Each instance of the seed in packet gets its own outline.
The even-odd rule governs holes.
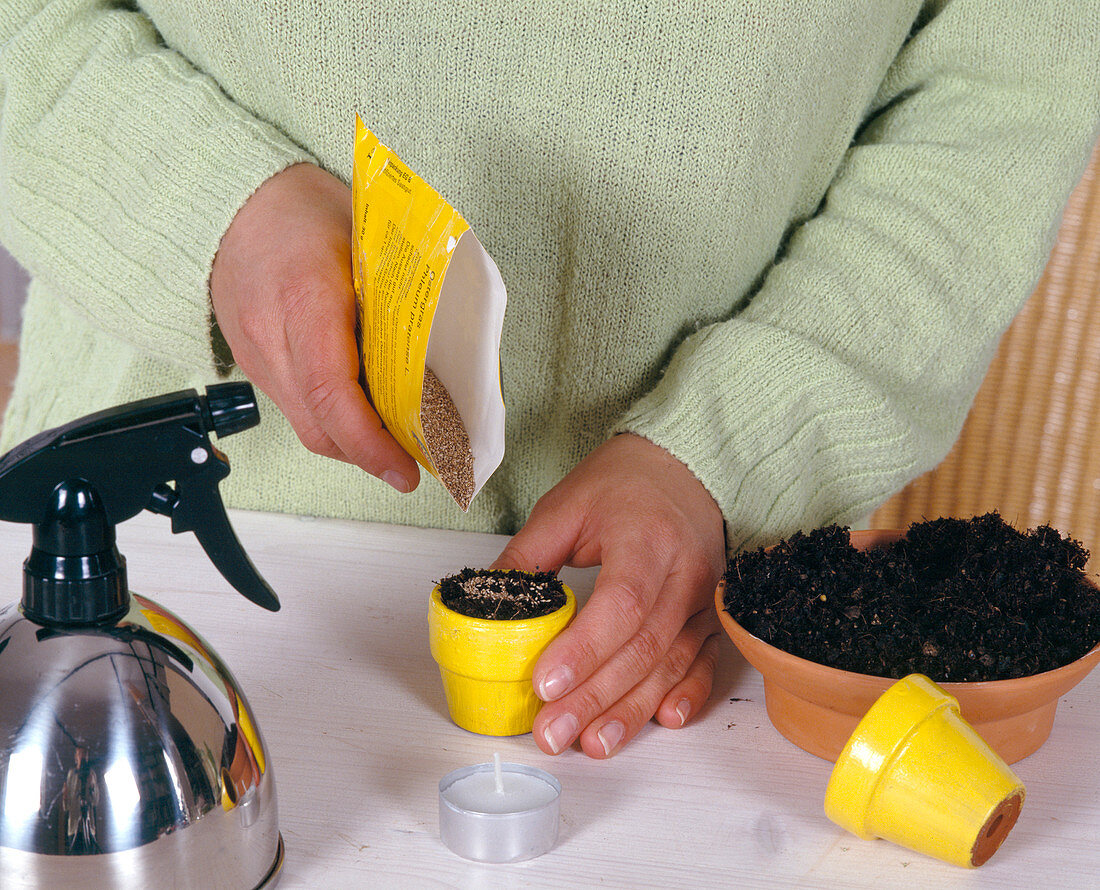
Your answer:
[[[463,510],[467,510],[474,491],[473,456],[468,435],[462,420],[448,392],[430,368],[425,370],[421,407],[421,417],[427,449],[439,478]]]

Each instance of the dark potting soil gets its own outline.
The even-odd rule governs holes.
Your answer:
[[[497,570],[466,568],[439,581],[441,599],[448,608],[470,617],[500,620],[526,619],[550,614],[565,605],[566,597],[562,583],[554,574],[547,572],[527,573],[511,570]]]
[[[1100,641],[1100,592],[1083,571],[1090,554],[1078,543],[1046,525],[1025,533],[1012,528],[995,512],[971,519],[937,519],[913,524],[898,543],[861,552],[850,545],[848,529],[832,525],[806,534],[798,533],[771,549],[743,553],[731,560],[726,573],[725,608],[742,627],[771,645],[812,661],[845,670],[897,679],[917,671],[936,681],[981,681],[1022,677],[1063,666],[1082,656]]]

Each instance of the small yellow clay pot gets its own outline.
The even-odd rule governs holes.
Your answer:
[[[1014,826],[1026,793],[1018,777],[961,716],[957,701],[923,675],[913,674],[894,683],[866,713],[839,756],[826,791],[825,812],[830,819],[863,839],[884,838],[912,850],[964,867],[979,867],[992,856]]]
[[[438,664],[451,717],[459,727],[484,735],[505,736],[529,733],[543,702],[535,695],[532,679],[534,665],[546,647],[571,621],[576,611],[576,600],[571,590],[564,585],[566,604],[551,614],[530,619],[496,620],[468,617],[443,605],[438,585],[432,592],[429,605],[429,639],[432,656]]]

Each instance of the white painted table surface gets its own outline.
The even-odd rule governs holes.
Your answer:
[[[1022,815],[1000,850],[979,870],[960,869],[882,841],[861,841],[828,821],[822,803],[832,765],[798,749],[778,734],[766,717],[760,677],[724,638],[720,669],[709,705],[701,716],[677,732],[650,723],[618,756],[606,761],[591,760],[574,748],[554,758],[539,752],[530,735],[495,739],[463,731],[450,722],[426,634],[427,597],[436,580],[467,565],[484,567],[501,551],[502,537],[233,511],[230,517],[252,559],[282,598],[282,611],[268,614],[233,592],[207,560],[192,535],[172,536],[167,519],[145,513],[118,529],[133,590],[151,596],[191,624],[226,661],[247,694],[267,743],[275,774],[287,856],[279,888],[589,888],[887,887],[1092,888],[1100,885],[1100,671],[1063,698],[1047,745],[1014,767],[1028,788]],[[490,760],[497,750],[504,759],[547,769],[563,783],[561,834],[556,848],[538,859],[511,865],[477,864],[456,857],[438,839],[438,779],[457,767]],[[0,569],[8,579],[6,601],[19,596],[21,563],[30,547],[30,528],[0,523]],[[564,571],[563,576],[583,599],[590,593],[595,571]]]

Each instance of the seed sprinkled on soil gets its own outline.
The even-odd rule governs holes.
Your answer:
[[[421,417],[428,453],[443,484],[464,511],[468,508],[474,492],[473,459],[469,438],[461,417],[449,393],[437,376],[426,367],[422,392]]]
[[[442,579],[439,583],[441,598],[445,606],[468,617],[502,620],[526,619],[549,614],[565,606],[566,598],[562,582],[551,572],[528,573],[512,570],[473,569],[468,567],[457,573]]]

